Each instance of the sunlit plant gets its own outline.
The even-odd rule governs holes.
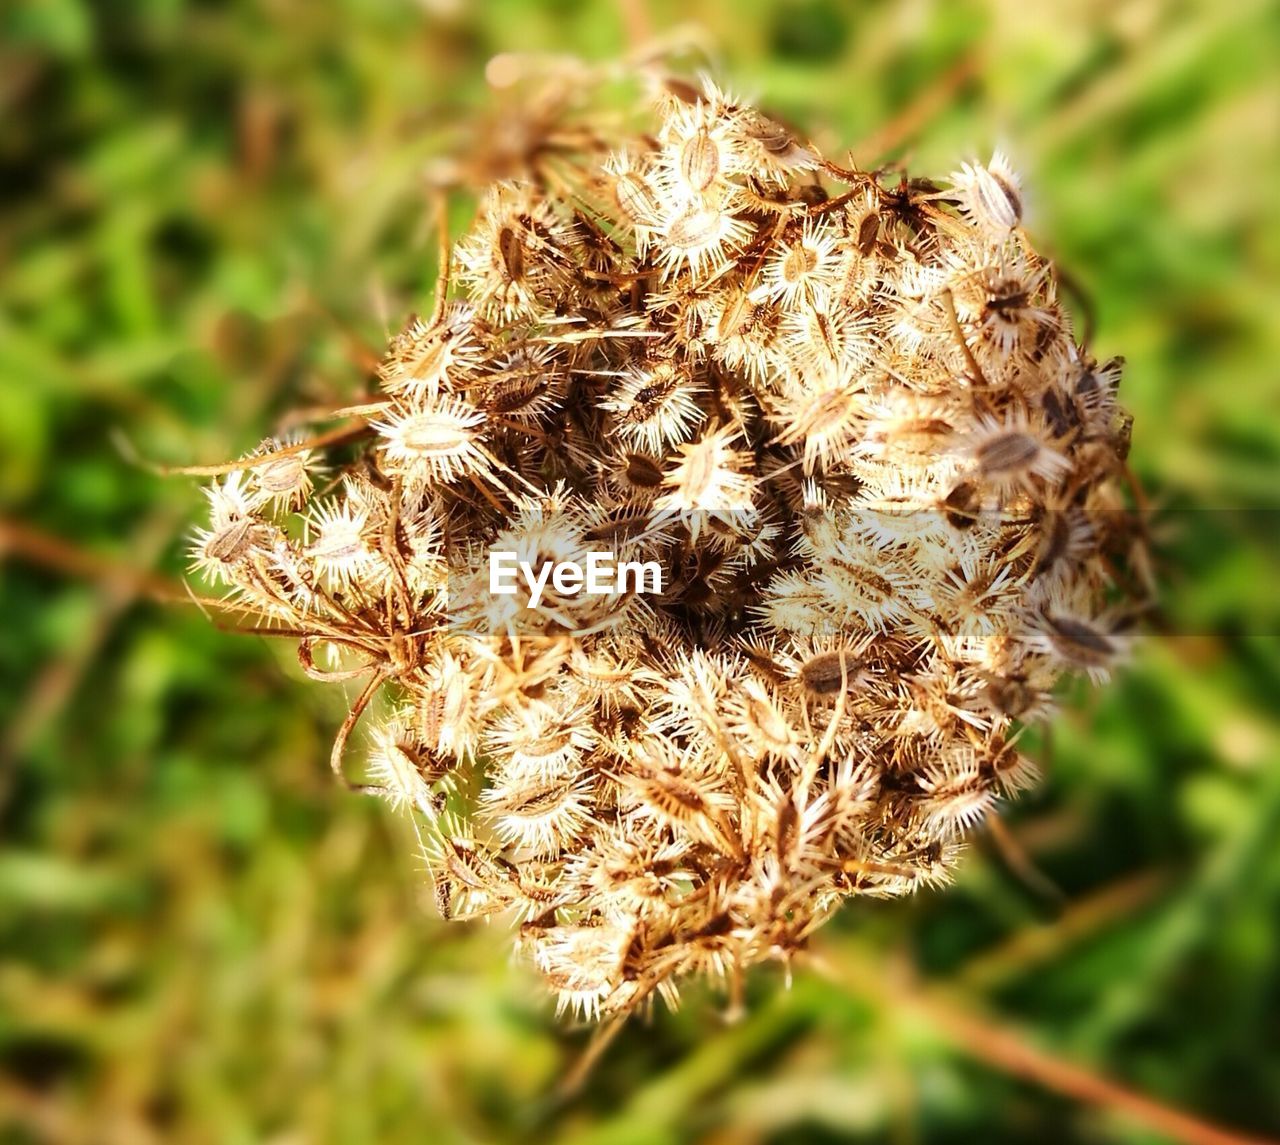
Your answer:
[[[1123,589],[1140,560],[1124,494],[1128,425],[1115,401],[1121,363],[1096,361],[1073,332],[1053,267],[1027,239],[1020,181],[1000,155],[937,182],[830,162],[803,136],[715,86],[645,72],[647,119],[593,114],[580,75],[555,99],[517,177],[489,185],[427,320],[412,320],[386,351],[379,394],[343,412],[346,424],[307,441],[269,440],[208,489],[209,519],[194,537],[192,567],[269,630],[294,638],[306,673],[360,688],[331,755],[340,775],[350,733],[377,696],[360,788],[413,815],[445,917],[505,916],[564,1007],[589,1016],[626,1014],[700,975],[726,980],[736,1003],[745,969],[765,960],[789,963],[846,898],[899,896],[948,878],[967,832],[1036,776],[1016,742],[1022,726],[1047,714],[1064,672],[1104,679],[1122,647]],[[493,593],[486,573],[498,549],[535,567],[588,562],[592,552],[661,566],[660,591]]]

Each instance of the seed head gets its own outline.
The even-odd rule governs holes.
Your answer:
[[[1143,561],[1123,492],[1129,426],[1117,404],[1121,360],[1097,363],[1059,302],[1055,273],[1024,232],[1021,185],[1002,157],[963,167],[950,184],[840,170],[795,131],[705,81],[659,80],[643,123],[594,113],[585,65],[521,119],[520,178],[492,183],[454,253],[453,293],[390,342],[368,421],[306,441],[266,443],[207,490],[207,523],[193,537],[191,566],[264,626],[300,640],[299,661],[311,677],[348,683],[354,701],[331,757],[339,771],[357,719],[371,722],[365,786],[415,818],[440,911],[448,918],[506,917],[564,1008],[592,1019],[674,999],[687,976],[734,977],[756,962],[792,959],[844,899],[904,895],[947,880],[968,831],[1036,777],[1013,726],[1048,715],[1060,676],[1078,672],[1102,682],[1123,651],[1125,572]],[[589,594],[551,571],[596,553],[660,566],[659,590]],[[544,581],[541,594],[490,592],[489,555],[503,551]],[[481,140],[463,168],[492,171]]]

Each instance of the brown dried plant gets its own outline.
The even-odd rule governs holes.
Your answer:
[[[833,165],[805,138],[704,80],[698,85],[648,74],[648,122],[593,111],[582,71],[570,97],[537,102],[545,147],[522,141],[522,177],[489,185],[430,319],[411,322],[387,349],[378,400],[342,414],[359,419],[310,441],[267,441],[208,488],[209,520],[193,542],[193,567],[271,631],[295,638],[307,674],[360,689],[332,749],[336,771],[359,716],[383,692],[362,784],[414,817],[445,917],[506,916],[564,1007],[588,1016],[627,1014],[697,974],[728,980],[735,999],[744,969],[763,960],[789,961],[847,897],[902,895],[948,878],[966,832],[1036,775],[1015,744],[1020,726],[1050,711],[1055,683],[1067,671],[1103,679],[1121,647],[1122,585],[1138,541],[1122,492],[1128,427],[1115,402],[1121,363],[1096,361],[1074,336],[1052,266],[1028,243],[1018,179],[999,155],[939,183]],[[549,588],[539,603],[487,591],[486,560],[500,548],[542,565],[601,551],[662,564],[663,591],[592,596]]]

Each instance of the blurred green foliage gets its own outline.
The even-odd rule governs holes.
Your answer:
[[[778,0],[627,3],[432,0],[10,1],[0,11],[0,488],[7,524],[0,540],[0,1140],[7,1142],[824,1142],[1158,1142],[1149,1130],[1002,1074],[895,996],[903,967],[1024,1028],[1030,1041],[1155,1097],[1255,1135],[1280,1132],[1280,609],[1274,549],[1280,447],[1280,10],[1272,3]],[[290,407],[346,400],[365,384],[361,353],[428,300],[436,273],[423,164],[466,139],[494,52],[535,49],[607,58],[692,19],[724,78],[865,164],[896,156],[932,174],[1003,143],[1027,177],[1033,231],[1091,298],[1099,354],[1128,356],[1122,396],[1136,417],[1133,461],[1156,504],[1178,507],[1166,535],[1165,636],[1140,640],[1130,669],[1109,689],[1072,693],[1062,718],[1034,743],[1048,780],[1006,818],[1009,832],[1064,894],[1062,904],[1026,885],[986,835],[976,841],[955,888],[900,904],[852,904],[818,946],[832,968],[891,967],[841,989],[811,971],[754,977],[750,1015],[725,1028],[710,997],[626,1029],[577,1100],[558,1104],[552,1090],[585,1041],[560,1024],[497,930],[438,922],[401,822],[334,787],[324,760],[343,700],[300,681],[287,649],[216,629],[193,607],[147,603],[130,569],[182,574],[182,534],[200,502],[194,482],[158,479],[123,459],[114,431],[160,460],[219,460],[254,445]],[[892,156],[865,153],[889,123],[904,133]]]

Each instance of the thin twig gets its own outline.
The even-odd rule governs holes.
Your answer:
[[[192,599],[183,584],[162,575],[83,548],[64,539],[17,520],[0,519],[0,558],[13,556],[39,567],[46,568],[94,582],[122,584],[152,600],[165,603],[191,603]],[[197,603],[207,605],[221,603],[215,600],[197,598]]]
[[[1028,888],[1042,897],[1056,904],[1061,904],[1066,898],[1058,885],[1037,867],[1022,844],[1012,834],[1000,815],[993,811],[983,822],[1001,858],[1012,873]]]
[[[347,789],[353,792],[364,794],[382,794],[387,790],[383,785],[373,784],[358,784],[348,780],[343,770],[343,758],[347,741],[364,711],[380,688],[390,676],[386,671],[377,673],[368,683],[350,709],[335,738],[331,751],[330,763],[334,774]]]
[[[607,1050],[627,1023],[630,1013],[624,1013],[613,1016],[595,1028],[585,1048],[555,1089],[558,1100],[567,1100],[577,1095]]]
[[[16,708],[18,714],[6,729],[0,744],[0,809],[6,804],[11,793],[17,763],[70,700],[106,642],[115,625],[137,599],[140,591],[139,574],[117,568],[112,574],[100,578],[97,607],[78,632],[76,640],[62,654],[38,670]],[[130,536],[129,548],[143,568],[157,560],[175,529],[171,513],[162,513],[144,521]],[[42,535],[7,526],[2,536],[7,545],[17,539],[29,542]],[[70,552],[53,547],[53,551],[65,557]]]
[[[931,997],[917,1007],[936,1029],[967,1054],[997,1068],[1083,1102],[1112,1109],[1184,1145],[1276,1145],[1275,1141],[1227,1131],[1112,1081],[1103,1076],[1055,1056],[1030,1044],[1018,1032]]]
[[[847,943],[829,958],[815,957],[812,964],[850,991],[877,1004],[892,1007],[903,1016],[925,1023],[959,1052],[1013,1076],[1030,1081],[1059,1094],[1121,1114],[1181,1145],[1280,1145],[1278,1141],[1243,1135],[1218,1127],[1032,1044],[1021,1032],[986,1015],[941,987],[920,984],[895,976],[893,983],[885,983],[885,970]]]
[[[272,450],[269,454],[250,455],[235,461],[206,465],[179,466],[153,462],[143,457],[125,434],[120,429],[112,430],[110,437],[117,450],[126,461],[158,476],[220,476],[257,467],[270,460],[339,444],[373,432],[371,427],[361,417],[314,437]]]
[[[959,320],[951,288],[942,289],[941,296],[950,327],[960,347],[971,372],[976,383],[984,388],[988,387],[987,381],[972,351]]]
[[[433,193],[433,210],[438,242],[436,290],[431,325],[437,325],[443,317],[446,309],[451,280],[451,245],[448,212],[448,193],[442,188],[437,188]]]
[[[1148,903],[1168,882],[1167,875],[1158,871],[1146,871],[1117,881],[1074,903],[1057,918],[1043,925],[1019,928],[1008,940],[972,958],[960,969],[955,978],[958,983],[975,988],[987,988],[1062,953],[1065,948],[1085,940],[1114,920],[1128,916]]]
[[[891,119],[854,149],[866,162],[871,163],[897,150],[922,130],[953,102],[958,93],[978,73],[979,57],[971,51],[931,82]]]

